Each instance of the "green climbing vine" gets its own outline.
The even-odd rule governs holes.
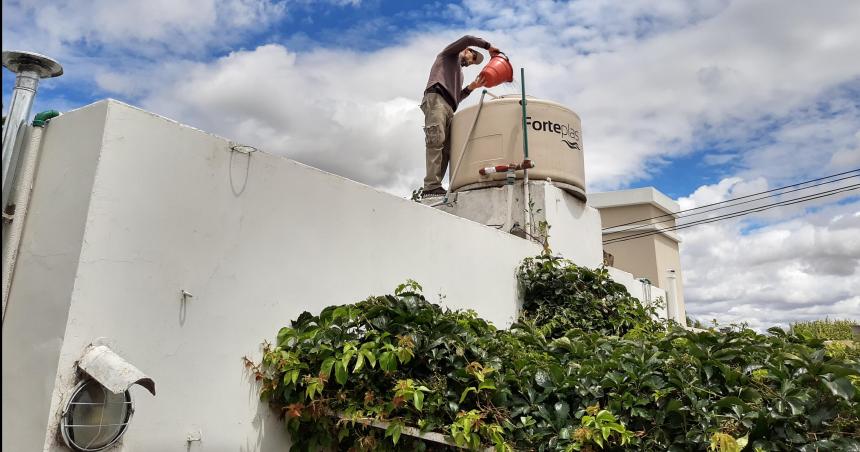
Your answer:
[[[371,297],[354,304],[327,307],[317,315],[305,312],[278,332],[275,344],[265,344],[261,363],[246,359],[246,365],[259,381],[261,397],[279,411],[297,450],[440,450],[493,448],[498,451],[699,450],[739,451],[802,450],[860,450],[860,364],[854,357],[827,352],[821,340],[773,329],[766,336],[740,327],[724,332],[695,332],[652,320],[653,308],[632,297],[603,270],[589,270],[547,255],[525,260],[517,272],[524,295],[523,315],[509,330],[499,330],[470,311],[452,311],[427,301],[419,284],[411,280],[397,287],[392,295]],[[428,437],[427,431],[444,435],[447,445]]]

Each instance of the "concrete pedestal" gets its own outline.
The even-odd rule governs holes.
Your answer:
[[[526,232],[524,193],[522,181],[518,181],[511,187],[505,186],[453,193],[449,196],[448,203],[436,206],[440,210],[541,243],[547,240],[552,253],[569,259],[578,265],[593,268],[602,265],[601,222],[599,212],[550,182],[534,181],[529,183],[532,213],[531,229]],[[424,199],[424,204],[433,205],[442,202],[443,196]],[[509,207],[509,190],[513,190],[512,199]]]

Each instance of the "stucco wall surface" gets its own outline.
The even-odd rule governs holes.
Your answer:
[[[603,246],[606,251],[614,256],[614,266],[620,269],[633,274],[638,278],[647,278],[654,284],[658,286],[660,282],[653,236],[649,236],[632,240],[626,240],[622,242],[609,243]],[[629,235],[629,233],[614,233],[605,235],[603,240],[608,240]]]
[[[600,266],[603,260],[603,254],[600,213],[595,209],[586,205],[561,189],[549,183],[541,182],[545,194],[543,210],[546,220],[550,227],[548,232],[550,246],[566,258],[571,260],[578,265],[593,268]]]
[[[267,406],[259,404],[253,377],[245,372],[241,357],[259,358],[261,341],[273,339],[278,330],[305,310],[316,312],[329,305],[354,302],[372,294],[391,293],[396,285],[411,277],[423,285],[428,299],[456,308],[471,308],[501,328],[513,321],[519,301],[514,270],[522,258],[539,253],[539,246],[493,229],[282,158],[260,152],[244,153],[231,151],[231,142],[110,100],[77,268],[51,409],[51,422],[56,422],[65,392],[74,382],[74,364],[90,341],[105,336],[116,352],[156,380],[157,396],[153,397],[140,388],[131,389],[136,401],[135,417],[119,449],[129,451],[284,450],[288,439]],[[63,450],[50,428],[45,443],[45,450]],[[186,442],[187,434],[200,431],[201,441]],[[183,303],[180,293],[183,289],[194,295]]]
[[[645,304],[656,304],[656,318],[661,319],[668,319],[668,308],[667,304],[669,300],[665,291],[652,285],[644,284],[629,273],[614,267],[606,267],[609,274],[613,281],[620,283],[626,287],[631,296],[637,298]]]
[[[665,228],[671,227],[675,226],[675,221],[673,217],[666,216],[665,212],[649,204],[640,204],[615,207],[603,207],[599,208],[600,214],[605,228],[611,228],[615,227],[626,228],[632,228],[632,223],[638,224],[643,223],[653,223]]]
[[[39,451],[44,441],[59,356],[65,332],[71,294],[78,266],[90,195],[102,140],[107,103],[101,102],[53,119],[43,135],[38,167],[34,174],[34,187],[22,235],[2,330],[2,451]]]

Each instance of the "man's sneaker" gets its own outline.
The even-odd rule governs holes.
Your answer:
[[[437,188],[423,191],[423,195],[424,197],[431,196],[440,196],[444,195],[448,192],[447,191],[441,187]]]

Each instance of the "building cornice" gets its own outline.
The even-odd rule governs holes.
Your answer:
[[[645,187],[641,188],[606,192],[588,193],[588,205],[597,209],[628,206],[634,205],[649,204],[661,210],[666,213],[673,214],[679,211],[680,207],[678,203],[666,195],[652,187]]]

